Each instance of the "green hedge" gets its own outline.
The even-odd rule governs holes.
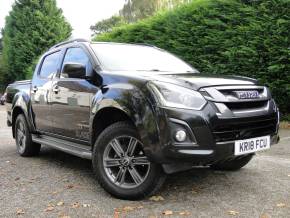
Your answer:
[[[195,0],[193,3],[182,6],[172,11],[160,13],[154,17],[132,24],[113,29],[113,31],[98,36],[93,40],[104,41],[126,42],[137,43],[149,43],[165,49],[179,56],[197,68],[201,73],[241,75],[257,78],[263,83],[267,84],[271,89],[274,96],[279,105],[281,111],[285,114],[290,112],[290,45],[289,41],[290,23],[290,0],[273,0],[253,1],[223,0]]]

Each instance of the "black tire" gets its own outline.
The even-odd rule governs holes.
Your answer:
[[[135,138],[139,146],[140,141],[136,129],[131,125],[127,122],[117,122],[108,127],[101,133],[96,142],[93,151],[93,156],[92,161],[93,165],[93,169],[100,184],[107,192],[116,197],[121,199],[130,200],[134,200],[141,199],[147,196],[155,193],[163,184],[165,180],[166,176],[161,166],[158,164],[150,162],[146,157],[141,150],[142,158],[146,159],[148,166],[146,173],[146,176],[143,177],[143,182],[138,185],[136,182],[137,187],[121,187],[121,183],[116,185],[116,181],[114,182],[106,170],[110,167],[105,167],[104,161],[104,157],[108,148],[115,150],[112,146],[113,141],[116,139],[120,140],[120,138],[124,137],[132,137],[133,141]],[[132,168],[139,167],[147,167],[143,165],[127,166],[128,170],[125,166],[114,166],[119,175],[120,171],[125,171],[124,176],[125,179],[130,176],[133,180],[132,172]],[[129,149],[127,149],[125,155],[129,154]],[[133,150],[137,150],[135,148],[138,145],[135,145]],[[117,157],[120,161],[121,155]],[[128,147],[130,147],[131,139],[130,140]],[[137,158],[139,157],[132,156],[132,158]],[[123,148],[122,151],[125,151]]]
[[[30,131],[29,131],[27,122],[23,114],[21,114],[17,116],[15,124],[15,138],[17,150],[20,156],[26,157],[35,156],[39,154],[41,147],[41,145],[32,141],[32,139]]]
[[[212,165],[211,166],[212,169],[217,170],[234,171],[241,169],[243,167],[248,164],[253,157],[253,155],[252,154],[245,156],[236,158],[228,161],[226,161]]]

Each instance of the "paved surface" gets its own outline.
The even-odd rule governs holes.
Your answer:
[[[243,169],[237,172],[228,172],[214,171],[207,169],[197,169],[169,176],[165,185],[158,195],[163,197],[164,201],[153,201],[148,199],[134,202],[115,199],[106,193],[99,185],[92,174],[90,161],[84,160],[44,147],[42,149],[40,156],[31,158],[22,158],[17,155],[15,148],[15,144],[10,132],[10,128],[6,127],[6,116],[2,105],[0,111],[0,217],[122,217],[228,217],[258,217],[262,218],[275,217],[290,217],[290,130],[281,130],[282,141],[268,152],[257,154],[253,161]]]

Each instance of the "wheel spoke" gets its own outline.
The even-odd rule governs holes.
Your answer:
[[[25,145],[26,137],[24,135],[21,139],[21,145]]]
[[[117,139],[114,139],[110,144],[111,146],[119,157],[125,156],[124,155],[124,151],[119,142]]]
[[[136,184],[140,184],[143,180],[142,178],[134,166],[131,168],[129,168],[129,172],[132,178]]]
[[[19,129],[17,129],[17,135],[20,140],[24,135],[23,132]]]
[[[149,165],[150,163],[147,157],[145,156],[141,157],[137,157],[133,158],[133,165]]]
[[[135,138],[130,138],[130,140],[127,150],[127,155],[132,156],[134,153],[136,146],[138,142]]]
[[[20,132],[24,132],[24,127],[22,122],[19,123],[19,129],[22,131]]]
[[[109,158],[104,160],[105,166],[107,168],[119,166],[121,165],[120,160],[122,159],[113,159]]]
[[[120,168],[117,175],[116,174],[115,183],[123,184],[125,180],[125,176],[127,169],[125,168]]]

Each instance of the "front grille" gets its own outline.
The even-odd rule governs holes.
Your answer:
[[[262,86],[250,85],[229,85],[225,86],[205,87],[200,90],[200,91],[213,107],[216,112],[216,118],[211,120],[210,121],[211,128],[216,142],[220,142],[231,141],[250,138],[275,134],[277,126],[277,113],[274,102],[271,99],[271,95],[268,88]],[[256,95],[248,95],[244,98],[240,95],[243,90],[246,93],[256,93]]]
[[[244,122],[233,121],[229,123],[222,123],[213,127],[213,132],[216,142],[229,141],[249,138],[262,136],[274,134],[276,132],[276,128],[277,120],[274,118],[270,118],[268,119],[257,120],[251,121],[242,121]]]
[[[231,96],[235,97],[235,92],[238,91],[246,91],[244,90],[251,91],[256,91],[260,94],[259,95],[263,94],[264,89],[262,88],[264,87],[255,88],[241,89],[233,87],[232,89],[224,89],[226,90],[220,89],[219,92],[220,92],[225,96]]]
[[[268,102],[269,101],[251,101],[247,102],[233,102],[225,103],[225,104],[229,109],[233,111],[238,110],[256,109],[266,107],[266,106]]]

